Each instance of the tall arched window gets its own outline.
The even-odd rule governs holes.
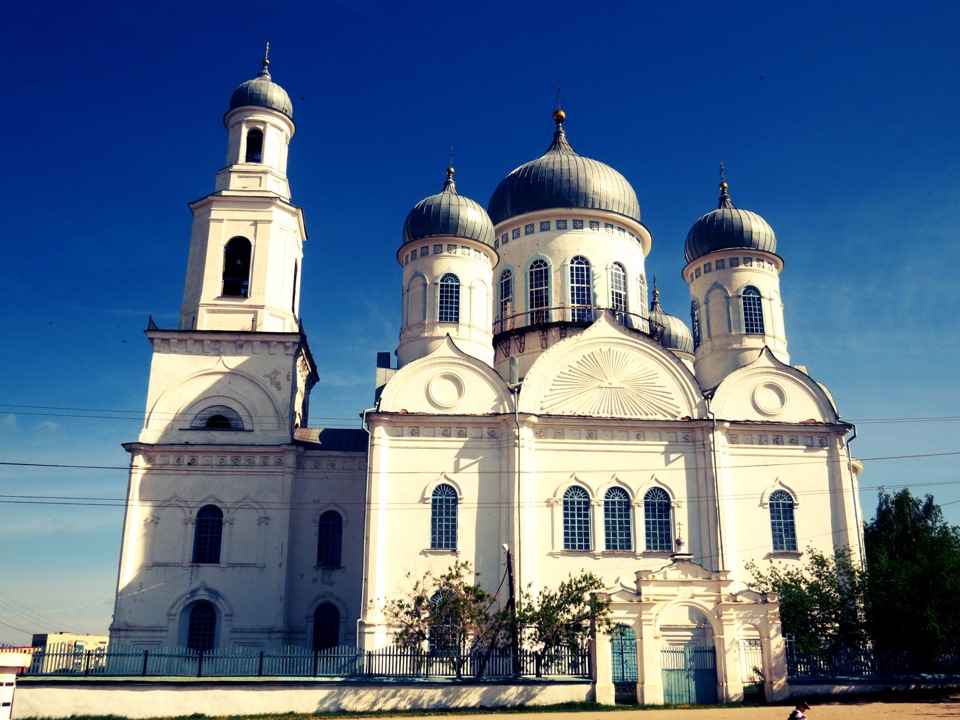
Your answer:
[[[565,491],[562,499],[563,519],[563,546],[565,550],[591,550],[591,505],[589,495],[585,489],[579,486],[572,486]]]
[[[584,256],[577,256],[572,259],[570,266],[570,292],[571,320],[577,322],[590,322],[593,318],[592,307],[591,270],[589,261]]]
[[[316,652],[337,646],[339,642],[340,616],[338,608],[330,603],[323,603],[316,608],[314,615],[313,638],[313,651]]]
[[[215,607],[209,601],[198,601],[190,608],[186,643],[188,648],[202,653],[215,648],[217,616]]]
[[[460,283],[458,277],[450,272],[442,276],[439,285],[438,308],[438,321],[444,323],[459,323],[460,296]]]
[[[671,511],[671,504],[669,496],[666,491],[661,488],[652,488],[645,494],[644,499],[645,550],[659,552],[669,552],[673,550]]]
[[[513,275],[510,269],[506,269],[501,274],[499,284],[500,297],[499,304],[500,331],[507,329],[507,324],[506,319],[512,314],[513,304]]]
[[[342,519],[339,513],[331,510],[325,512],[320,516],[318,528],[318,538],[317,567],[329,567],[336,568],[341,566],[342,534]]]
[[[617,315],[620,322],[624,322],[624,314],[628,309],[628,304],[626,274],[624,267],[621,263],[615,263],[611,266],[610,275],[610,307]]]
[[[692,331],[694,346],[695,350],[701,344],[701,327],[700,306],[697,300],[693,299],[691,303],[691,315]]]
[[[632,544],[631,506],[628,494],[622,488],[614,487],[607,491],[604,498],[604,514],[605,542],[606,550],[617,551],[628,551],[633,549]]]
[[[431,499],[431,549],[457,549],[458,498],[456,490],[448,484],[440,484],[434,489]]]
[[[253,129],[247,132],[245,162],[250,163],[262,163],[263,138],[263,134],[261,130],[257,129]]]
[[[636,303],[639,308],[639,312],[645,319],[648,315],[647,296],[647,285],[645,275],[641,274],[638,281],[638,286],[639,296]]]
[[[223,521],[223,513],[219,508],[213,505],[205,505],[197,513],[195,525],[195,532],[192,562],[200,564],[216,564],[220,562]]]
[[[224,251],[224,258],[222,296],[248,297],[251,253],[251,242],[244,237],[235,237],[226,243]]]
[[[549,266],[545,260],[537,259],[529,266],[528,279],[529,291],[528,306],[531,324],[542,324],[550,321],[548,308],[550,304],[550,287]]]
[[[749,285],[741,293],[744,333],[749,334],[764,334],[764,323],[762,307],[762,298],[758,289]]]
[[[794,513],[794,501],[790,494],[783,490],[777,490],[770,495],[769,504],[773,552],[797,552],[797,542]]]

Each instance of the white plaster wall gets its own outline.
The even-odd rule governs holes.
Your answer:
[[[342,684],[311,681],[224,681],[176,679],[141,683],[131,682],[63,683],[23,680],[18,684],[14,717],[68,717],[76,715],[115,715],[133,718],[186,716],[198,713],[211,716],[264,714],[392,711],[490,707],[514,707],[588,701],[592,697],[593,685],[588,682],[525,683],[518,685],[483,684],[477,685],[430,683],[377,685],[360,683]]]

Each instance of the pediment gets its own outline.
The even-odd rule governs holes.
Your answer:
[[[673,354],[648,337],[626,330],[606,312],[596,323],[581,333],[556,344],[541,355],[524,378],[519,400],[521,412],[543,415],[561,415],[660,420],[672,420],[701,417],[703,410],[702,394],[692,374]]]
[[[701,565],[689,560],[676,560],[657,570],[642,570],[637,572],[638,583],[645,583],[655,581],[726,581],[729,573],[725,571],[716,572],[708,570]]]
[[[839,423],[839,416],[829,392],[804,372],[778,360],[768,348],[764,348],[754,362],[732,373],[718,386],[713,398],[713,409],[718,418],[729,420],[786,422],[799,423],[807,422],[828,423]]]
[[[432,353],[401,368],[384,386],[378,408],[380,412],[418,413],[436,415],[473,415],[511,412],[510,391],[506,384],[490,366],[460,350],[449,336]]]

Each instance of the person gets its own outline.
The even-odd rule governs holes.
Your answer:
[[[805,711],[809,710],[810,706],[804,701],[800,701],[789,716],[788,720],[806,720]]]

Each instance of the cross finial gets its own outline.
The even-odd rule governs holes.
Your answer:
[[[265,75],[269,76],[269,72],[268,67],[270,63],[269,58],[269,42],[267,42],[265,48],[264,58],[263,58],[261,71],[260,72],[260,76]]]
[[[723,161],[721,161],[719,165],[719,171],[721,182],[722,183],[726,182],[725,181],[725,177],[724,170],[725,170]]]
[[[452,168],[453,165],[454,153],[454,146],[452,145],[450,146],[449,155],[449,164]]]

